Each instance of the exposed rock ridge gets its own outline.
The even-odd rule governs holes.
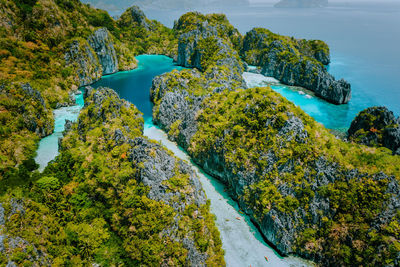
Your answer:
[[[100,28],[90,35],[87,40],[79,39],[72,40],[72,41],[67,48],[64,58],[67,66],[75,67],[77,71],[78,81],[80,87],[92,84],[98,80],[104,75],[111,74],[118,71],[118,59],[111,36],[106,28]]]
[[[225,80],[222,90],[239,84],[241,87],[246,88],[246,84],[242,77],[244,67],[238,53],[234,48],[233,40],[241,37],[235,28],[228,30],[228,26],[221,24],[214,25],[205,17],[199,13],[193,13],[195,16],[203,18],[205,21],[191,21],[191,25],[186,25],[182,18],[174,25],[174,30],[181,33],[179,36],[178,49],[177,64],[186,67],[196,68],[204,73],[208,79],[216,83],[221,83],[221,80]],[[186,27],[192,29],[187,31]],[[225,77],[225,79],[220,78]]]
[[[168,74],[164,74],[153,79],[150,96],[152,102],[160,101],[153,113],[156,114],[153,118],[155,124],[159,125],[165,130],[170,131],[173,124],[175,123],[175,129],[171,132],[170,136],[187,150],[190,140],[197,130],[197,126],[195,122],[195,117],[200,107],[203,100],[206,96],[202,95],[197,96],[189,93],[185,90],[182,90],[181,87],[186,88],[190,87],[189,83],[190,79],[178,77],[176,87],[172,89],[169,85],[172,79]],[[191,77],[201,79],[201,73],[194,69],[190,71]],[[197,84],[200,86],[208,87],[204,81]]]
[[[102,67],[103,71],[103,75],[111,74],[118,71],[118,61],[117,57],[112,40],[107,29],[105,28],[101,28],[96,30],[92,35],[88,37],[88,41],[90,45],[98,56],[99,62]]]

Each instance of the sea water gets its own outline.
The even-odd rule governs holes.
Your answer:
[[[39,171],[41,171],[46,167],[49,162],[55,158],[58,154],[58,140],[63,136],[62,133],[64,130],[65,121],[68,120],[75,122],[79,115],[80,110],[84,105],[83,95],[81,91],[79,94],[75,96],[76,105],[67,107],[64,107],[54,110],[54,119],[55,121],[54,130],[52,134],[40,140],[39,145],[35,159],[36,163],[39,164]]]

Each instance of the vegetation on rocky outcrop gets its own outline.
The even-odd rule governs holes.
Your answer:
[[[192,109],[183,109],[167,96],[173,94],[179,99],[178,90],[172,88],[164,93],[165,103],[163,99],[158,100],[163,115],[156,116],[160,126],[169,131],[170,138],[175,140],[189,152],[195,162],[202,166],[205,171],[224,182],[245,211],[252,216],[264,235],[284,254],[297,254],[325,265],[346,265],[353,264],[396,265],[399,248],[400,219],[397,214],[400,204],[398,179],[400,172],[400,158],[392,156],[386,148],[370,148],[340,141],[298,108],[270,89],[266,88],[240,89],[215,93],[203,98],[202,102]],[[175,122],[173,116],[168,114],[173,114],[178,119],[185,118],[184,124],[180,120],[178,130],[172,131]],[[179,94],[183,98],[188,95],[190,89]]]
[[[135,18],[144,14],[136,8],[131,8],[120,20],[116,21],[108,15],[106,11],[95,9],[83,4],[78,0],[20,0],[16,1],[4,0],[0,2],[0,84],[2,91],[1,115],[4,125],[0,134],[0,142],[5,146],[1,147],[0,156],[5,163],[0,174],[0,181],[4,175],[3,169],[18,168],[19,164],[25,160],[31,160],[37,143],[39,139],[51,133],[53,126],[52,109],[74,103],[70,96],[71,92],[76,91],[78,87],[90,84],[100,79],[102,75],[113,73],[119,70],[128,70],[136,67],[135,55],[146,53],[158,53],[173,54],[177,46],[173,32],[157,22],[150,22],[144,17],[145,24],[140,23],[128,17]],[[38,91],[46,104],[47,115],[43,116],[43,108],[39,105],[34,104],[27,106],[28,98],[24,99],[12,89],[27,83],[32,87],[34,91]],[[31,123],[21,123],[20,119],[9,119],[11,115],[27,113],[24,107],[32,114],[37,114],[41,119],[34,119],[32,123],[37,124],[40,131],[33,129]],[[14,140],[9,138],[10,134],[14,136]]]
[[[315,92],[319,96],[335,104],[343,104],[348,102],[351,97],[351,91],[350,84],[343,80],[336,81],[334,77],[328,73],[324,66],[330,62],[329,49],[327,45],[323,42],[318,40],[298,40],[291,37],[283,36],[273,33],[266,29],[260,28],[256,28],[246,33],[243,42],[243,46],[241,50],[241,55],[248,64],[259,66],[262,68],[261,73],[267,76],[271,76],[286,84],[291,85],[300,86]]]
[[[400,155],[400,118],[396,118],[393,113],[385,107],[370,107],[360,112],[352,122],[348,132],[348,137],[350,141],[370,146],[383,146],[392,150],[394,154]]]
[[[400,159],[385,148],[373,148],[341,141],[297,107],[269,88],[242,89],[240,85],[223,87],[218,91],[204,76],[204,71],[187,70],[164,74],[154,79],[150,97],[154,104],[152,120],[168,133],[169,138],[178,142],[206,172],[224,182],[244,211],[251,216],[266,238],[283,253],[300,255],[323,265],[399,265],[398,256],[400,252],[399,227],[400,219],[398,212],[400,205],[399,191]],[[326,56],[324,43],[300,41],[278,36],[287,47],[323,68],[321,61],[326,60],[312,52],[319,51]],[[191,28],[192,32],[205,28],[202,21]],[[233,77],[221,76],[228,81]]]
[[[44,172],[33,179],[32,186],[23,193],[23,198],[15,192],[4,195],[1,199],[0,213],[0,248],[4,244],[6,253],[0,257],[0,265],[12,262],[18,265],[30,264],[39,265],[83,265],[98,264],[102,265],[155,266],[167,265],[212,266],[224,266],[224,261],[220,238],[199,180],[191,168],[157,143],[143,137],[143,119],[140,112],[132,104],[120,99],[113,90],[105,88],[90,92],[78,121],[66,132],[61,144],[61,154],[46,168]],[[14,212],[15,201],[18,201],[20,209]]]

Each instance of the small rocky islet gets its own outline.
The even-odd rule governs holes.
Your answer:
[[[143,136],[143,117],[135,106],[122,99],[111,88],[85,89],[85,104],[76,123],[69,122],[60,141],[60,154],[40,174],[33,159],[39,139],[51,134],[54,126],[53,108],[74,104],[73,94],[78,88],[92,84],[104,75],[137,67],[135,56],[142,54],[163,54],[173,57],[177,64],[191,69],[170,72],[154,78],[150,93],[153,109],[153,121],[181,146],[204,171],[223,182],[243,211],[250,216],[265,238],[283,255],[296,255],[313,261],[318,265],[359,265],[396,266],[400,264],[399,220],[400,196],[399,119],[383,107],[373,107],[361,112],[352,123],[346,140],[339,139],[293,104],[267,87],[248,88],[242,74],[251,65],[257,66],[261,74],[274,77],[284,84],[301,86],[332,103],[345,105],[351,98],[350,84],[329,74],[326,68],[330,61],[329,48],[323,41],[301,40],[273,33],[266,29],[255,28],[243,36],[229,22],[224,15],[190,12],[182,16],[170,30],[156,21],[149,21],[138,7],[131,7],[116,21],[104,11],[92,8],[77,1],[27,0],[6,1],[0,3],[1,32],[0,131],[1,156],[0,179],[0,264],[12,266],[82,265],[225,266],[220,235],[199,179],[189,166],[159,144]]]

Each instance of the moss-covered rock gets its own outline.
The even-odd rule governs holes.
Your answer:
[[[360,112],[352,122],[348,132],[348,137],[351,141],[370,146],[384,146],[392,150],[394,154],[400,154],[400,119],[396,118],[393,113],[385,107],[370,107]]]
[[[375,149],[343,142],[335,138],[330,132],[284,98],[268,88],[253,88],[202,94],[203,103],[191,109],[182,109],[178,107],[179,112],[178,139],[171,129],[176,126],[172,118],[170,123],[155,114],[153,118],[161,118],[161,126],[175,140],[188,151],[194,161],[208,173],[226,183],[232,195],[259,226],[263,235],[284,254],[296,254],[325,265],[371,264],[378,265],[384,264],[397,265],[398,226],[399,218],[396,212],[400,206],[398,177],[400,158],[392,156],[387,149]],[[171,93],[178,99],[191,99],[191,91],[190,81],[169,87],[167,82],[160,99],[154,103],[161,106]],[[174,105],[170,105],[168,111],[163,113],[174,113]]]
[[[286,84],[291,85],[300,86],[315,92],[319,96],[335,104],[343,104],[348,102],[351,97],[351,88],[350,84],[343,80],[336,81],[334,77],[328,73],[323,64],[328,64],[330,60],[329,55],[329,48],[324,42],[315,40],[297,40],[290,37],[277,35],[266,29],[260,28],[255,28],[246,34],[241,51],[242,58],[249,64],[262,67],[261,73],[267,76],[271,76]]]
[[[1,199],[5,220],[4,227],[0,226],[0,235],[9,238],[21,237],[24,243],[33,246],[33,250],[25,249],[19,252],[18,258],[13,256],[0,257],[0,263],[5,264],[11,259],[18,264],[50,265],[84,265],[99,264],[103,265],[156,266],[162,265],[209,266],[224,266],[222,243],[199,179],[189,165],[175,157],[159,144],[143,137],[143,119],[140,112],[131,104],[119,98],[116,92],[106,87],[87,93],[85,106],[80,115],[79,119],[65,135],[62,141],[60,154],[33,183],[32,187],[25,195],[25,201],[15,209],[24,210],[14,215],[10,205],[10,195],[5,195]],[[45,255],[45,261],[36,255]]]
[[[12,83],[0,85],[0,141],[1,152],[0,157],[2,163],[0,169],[0,180],[5,176],[8,171],[13,172],[25,161],[33,158],[37,147],[36,144],[38,137],[44,137],[52,133],[54,127],[53,122],[53,113],[39,91],[31,87],[29,83],[24,84]]]

